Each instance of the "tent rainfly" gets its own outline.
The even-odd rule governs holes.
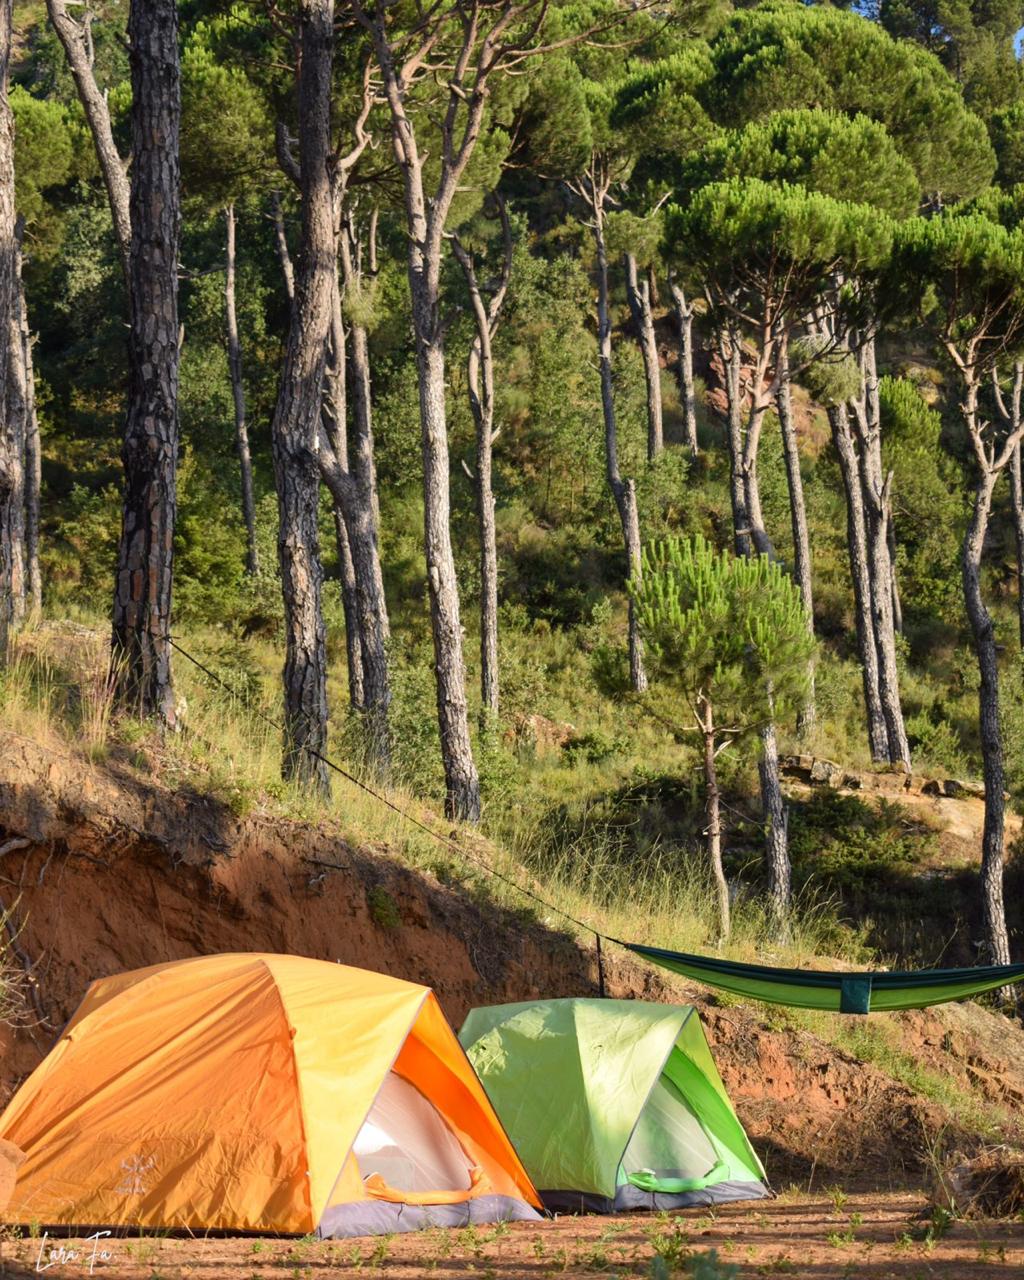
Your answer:
[[[0,1115],[0,1135],[26,1152],[5,1219],[24,1224],[234,1230],[350,1236],[536,1217],[537,1195],[430,989],[352,967],[293,956],[245,953],[208,956],[150,967],[95,981],[56,1045]]]
[[[563,999],[473,1009],[461,1030],[461,1040],[548,1210],[568,1212],[682,1208],[770,1196],[762,1168],[732,1107],[712,1057],[697,1012],[691,1007],[605,999]]]

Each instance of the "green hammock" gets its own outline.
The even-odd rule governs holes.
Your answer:
[[[1024,979],[1024,964],[953,969],[931,969],[908,972],[838,972],[767,967],[681,953],[630,943],[619,943],[635,954],[684,976],[738,995],[780,1005],[858,1014],[926,1007],[971,997]]]

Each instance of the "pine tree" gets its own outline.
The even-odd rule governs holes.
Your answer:
[[[768,724],[783,723],[806,697],[808,668],[815,644],[809,634],[799,592],[778,564],[765,556],[741,557],[717,550],[699,536],[692,540],[668,539],[644,548],[642,574],[630,583],[631,594],[650,657],[654,689],[664,688],[674,695],[702,742],[709,861],[717,892],[720,940],[727,938],[730,927],[729,893],[722,862],[721,804],[716,761],[721,751]],[[789,863],[768,868],[772,904],[781,919],[789,908]]]
[[[898,299],[901,293],[909,310],[923,314],[955,373],[961,389],[960,414],[970,444],[974,491],[972,510],[962,546],[962,576],[965,604],[979,670],[979,720],[985,794],[985,815],[982,842],[982,901],[988,950],[993,964],[1008,964],[1010,957],[1003,896],[1005,779],[999,693],[998,647],[994,622],[983,597],[982,565],[994,493],[1003,473],[1010,467],[1024,432],[1018,413],[1016,422],[990,421],[981,401],[1002,358],[1018,356],[1024,347],[1024,229],[1009,230],[980,212],[911,220],[898,230],[891,283]]]

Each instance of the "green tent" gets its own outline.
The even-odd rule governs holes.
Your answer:
[[[472,1009],[459,1037],[546,1207],[569,1212],[681,1208],[770,1196],[761,1166],[732,1107],[712,1057],[697,1012],[693,1007],[604,999],[561,999]]]

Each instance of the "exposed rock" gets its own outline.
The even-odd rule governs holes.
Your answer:
[[[560,751],[576,734],[576,727],[570,723],[553,721],[539,714],[524,715],[518,713],[513,720],[512,726],[505,736],[507,741],[514,745],[531,747],[538,755]]]
[[[831,761],[820,759],[815,759],[810,770],[810,780],[812,784],[823,785],[833,788],[837,788],[843,784],[844,778],[844,772],[839,765]]]

